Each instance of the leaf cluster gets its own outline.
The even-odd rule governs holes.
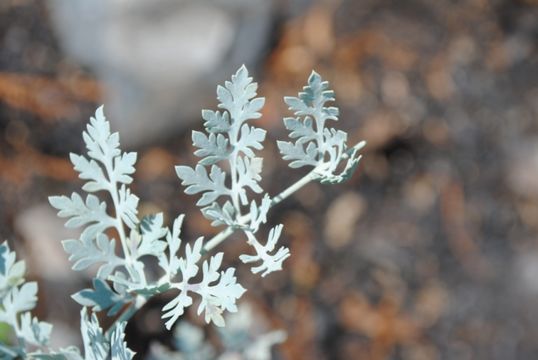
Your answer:
[[[255,251],[254,255],[241,255],[239,259],[245,263],[259,263],[251,269],[253,273],[262,273],[262,276],[281,269],[283,261],[290,256],[289,248],[282,246],[275,250],[282,226],[278,225],[270,230],[266,244],[262,245],[256,235],[261,224],[265,223],[272,201],[269,195],[265,193],[260,185],[263,161],[255,152],[263,149],[266,131],[250,124],[249,120],[260,119],[265,98],[256,97],[257,85],[249,75],[246,67],[242,66],[223,86],[217,86],[218,111],[202,110],[205,132],[192,131],[192,139],[195,150],[194,154],[201,158],[194,168],[187,166],[176,166],[176,173],[181,180],[187,194],[202,194],[197,203],[205,217],[212,221],[213,226],[226,226],[231,229],[239,229],[243,231],[249,243]],[[249,194],[264,194],[259,204],[255,200],[249,198]]]
[[[330,90],[328,82],[322,80],[321,76],[313,71],[308,80],[307,85],[303,87],[303,91],[298,93],[298,97],[285,97],[284,100],[296,117],[284,117],[284,124],[292,141],[278,141],[277,143],[284,160],[290,161],[290,167],[295,168],[306,166],[312,167],[322,183],[329,183],[333,184],[345,181],[352,175],[362,157],[357,153],[366,143],[361,142],[351,148],[347,148],[347,133],[327,126],[328,121],[337,121],[339,114],[338,108],[326,104],[335,100],[334,91]],[[337,170],[342,163],[344,168],[339,174]]]
[[[334,100],[334,94],[314,71],[299,96],[284,99],[296,116],[283,119],[292,142],[279,141],[278,146],[284,159],[289,161],[292,168],[309,166],[313,168],[309,174],[276,196],[271,196],[261,187],[263,160],[260,154],[267,132],[251,123],[260,118],[265,99],[257,96],[257,86],[243,65],[224,85],[217,87],[218,110],[202,110],[205,131],[193,131],[192,139],[199,162],[193,166],[176,166],[176,172],[187,194],[200,196],[197,202],[203,215],[214,225],[225,229],[207,242],[201,237],[192,242],[182,242],[181,233],[184,215],[176,216],[170,228],[165,223],[165,216],[161,213],[138,218],[139,198],[131,192],[137,153],[121,151],[119,133],[112,132],[102,107],[97,109],[82,135],[86,148],[86,154],[70,154],[70,160],[83,181],[82,192],[50,197],[49,202],[66,221],[65,227],[80,229],[80,236],[62,241],[74,271],[97,269],[90,287],[73,294],[72,298],[82,306],[81,315],[82,351],[75,347],[53,350],[48,347],[52,326],[30,315],[37,302],[37,283],[24,280],[25,263],[17,260],[7,243],[0,244],[0,321],[8,324],[13,331],[13,341],[9,344],[0,344],[0,359],[30,358],[56,360],[74,360],[131,359],[134,355],[123,340],[126,321],[151,297],[167,292],[173,293],[173,298],[161,309],[166,329],[171,329],[190,306],[197,300],[197,312],[207,322],[223,328],[227,313],[238,312],[237,303],[246,290],[238,283],[234,267],[223,267],[224,253],[206,254],[235,231],[242,233],[254,252],[238,256],[243,263],[252,264],[251,272],[264,276],[281,269],[290,252],[287,247],[278,244],[284,228],[279,224],[269,229],[264,240],[260,241],[270,208],[311,180],[318,180],[324,183],[338,183],[350,177],[360,159],[358,152],[364,142],[348,148],[346,133],[326,126],[326,122],[338,120],[338,108],[325,105]],[[271,345],[283,340],[281,334],[251,343],[244,354],[246,358],[269,359]],[[117,317],[112,327],[105,331],[100,327],[96,314],[102,311]],[[159,276],[154,276],[146,268],[151,257],[160,268]],[[190,346],[199,350],[212,352],[199,337]],[[234,339],[223,335],[223,343]]]

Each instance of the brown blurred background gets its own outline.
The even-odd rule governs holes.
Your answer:
[[[248,289],[247,296],[274,326],[288,331],[288,340],[276,351],[275,359],[538,359],[538,2],[531,0],[450,0],[248,1],[74,1],[2,0],[0,7],[0,232],[28,262],[30,277],[40,281],[40,316],[55,323],[55,344],[77,343],[78,306],[67,297],[88,282],[90,275],[71,272],[59,241],[69,236],[46,201],[48,195],[69,193],[81,187],[68,160],[68,152],[82,152],[81,131],[98,104],[105,103],[105,111],[127,146],[140,152],[133,191],[141,198],[141,212],[187,213],[186,239],[216,233],[193,206],[194,198],[184,195],[172,167],[178,163],[194,164],[189,130],[201,128],[199,109],[215,107],[215,86],[245,62],[260,85],[266,104],[260,126],[268,129],[263,186],[273,195],[301,177],[302,171],[290,171],[279,157],[274,141],[286,137],[281,118],[288,115],[281,98],[296,94],[314,68],[333,86],[342,116],[337,126],[349,132],[350,141],[367,140],[364,159],[355,177],[338,187],[312,184],[272,211],[269,222],[285,224],[283,240],[293,252],[283,271],[262,279],[252,276],[246,266],[238,265],[240,282]],[[127,342],[142,355],[152,339],[166,343],[167,334],[158,317],[158,299],[130,321]],[[243,239],[235,239],[223,245],[230,263],[245,249]]]

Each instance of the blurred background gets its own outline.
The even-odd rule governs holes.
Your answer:
[[[290,171],[279,157],[274,141],[286,137],[281,118],[289,115],[281,96],[297,94],[313,68],[331,83],[342,115],[337,126],[349,132],[350,141],[368,140],[357,175],[338,187],[310,184],[270,213],[269,224],[284,223],[283,241],[292,250],[283,270],[263,279],[251,275],[247,266],[238,266],[239,281],[249,290],[245,296],[271,329],[286,329],[289,339],[275,350],[275,359],[538,359],[538,2],[534,0],[346,0],[334,1],[282,0],[148,1],[138,0],[1,0],[0,5],[0,233],[28,263],[29,277],[40,282],[39,316],[55,324],[54,345],[78,343],[78,307],[68,296],[88,284],[93,273],[77,274],[71,271],[59,241],[70,236],[47,202],[47,196],[79,190],[81,184],[68,161],[68,152],[83,152],[81,132],[98,105],[104,103],[106,113],[125,148],[140,152],[133,191],[141,198],[141,213],[188,214],[184,231],[186,240],[217,233],[193,206],[195,199],[184,195],[172,167],[177,164],[194,164],[189,131],[201,128],[200,109],[216,107],[215,88],[245,62],[260,85],[259,93],[267,99],[259,125],[268,130],[263,186],[274,195],[302,176],[302,171]],[[167,299],[155,299],[128,323],[127,342],[142,355],[155,340],[166,345],[170,336],[159,318],[159,308]],[[246,248],[239,236],[223,245],[229,264]]]

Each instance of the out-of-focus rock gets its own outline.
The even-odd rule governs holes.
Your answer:
[[[18,214],[15,220],[15,231],[25,240],[26,248],[28,255],[26,258],[29,270],[50,281],[63,281],[76,279],[77,275],[72,269],[67,259],[68,255],[64,252],[61,244],[61,240],[71,238],[78,238],[77,232],[65,228],[63,220],[57,217],[55,211],[47,204],[39,204],[25,210]]]
[[[538,272],[538,252],[535,250],[530,250],[523,253],[518,256],[515,262],[515,273],[517,289],[518,290],[534,299],[538,292],[538,280],[536,276]]]
[[[388,72],[384,77],[381,84],[382,95],[385,102],[390,105],[398,105],[405,101],[409,94],[409,84],[406,78],[402,73],[396,72]]]
[[[513,146],[508,155],[507,178],[508,184],[511,190],[518,195],[529,198],[538,198],[538,138],[519,142]]]
[[[447,309],[449,304],[449,294],[443,285],[438,283],[432,282],[434,283],[428,284],[418,291],[416,300],[414,305],[415,309],[416,317],[421,324],[425,327],[434,326],[434,325]]]
[[[404,192],[407,205],[411,208],[419,212],[424,214],[432,210],[430,209],[434,206],[437,194],[432,179],[427,176],[417,176],[416,178],[412,179],[405,183]]]
[[[48,3],[58,34],[66,51],[79,61],[94,70],[106,85],[105,109],[114,126],[122,135],[122,144],[132,147],[142,143],[147,143],[187,126],[189,120],[198,119],[201,107],[214,103],[215,85],[225,79],[242,64],[255,65],[267,44],[271,21],[272,1],[253,0],[183,1],[159,0],[149,2],[141,0],[56,0]]]
[[[364,119],[364,124],[358,133],[359,138],[365,139],[367,141],[370,151],[381,148],[397,137],[402,135],[405,131],[406,127],[401,118],[396,112],[382,110],[373,113]]]
[[[356,227],[356,223],[366,209],[366,202],[360,195],[354,192],[348,192],[343,194],[335,200],[333,202],[328,209],[325,222],[325,235],[328,245],[333,248],[340,248],[348,244],[350,240],[352,240]]]

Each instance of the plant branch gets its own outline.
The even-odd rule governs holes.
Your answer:
[[[128,321],[146,302],[146,299],[140,296],[138,296],[134,301],[130,303],[126,309],[122,312],[120,316],[117,317],[113,323],[105,333],[106,338],[109,340],[114,330],[120,323]]]
[[[321,164],[313,168],[309,173],[289,187],[271,199],[271,203],[270,208],[278,204],[287,198],[307,184],[314,180],[318,180],[320,176],[317,169],[325,164],[321,162]],[[238,227],[229,226],[225,229],[206,242],[201,253],[205,254],[213,249],[233,234]],[[245,225],[250,222],[250,218],[248,214],[239,217],[238,221],[239,225]],[[358,150],[365,146],[366,142],[361,141],[349,149],[356,149]],[[343,156],[344,159],[350,156]]]
[[[276,205],[294,193],[308,183],[318,178],[318,175],[316,173],[317,168],[315,168],[302,178],[282,192],[272,198],[270,207]],[[221,243],[231,235],[233,234],[237,227],[229,226],[211,239],[204,245],[203,252],[204,254],[210,251]],[[240,225],[246,225],[250,220],[249,214],[247,214],[240,217],[238,221]]]

